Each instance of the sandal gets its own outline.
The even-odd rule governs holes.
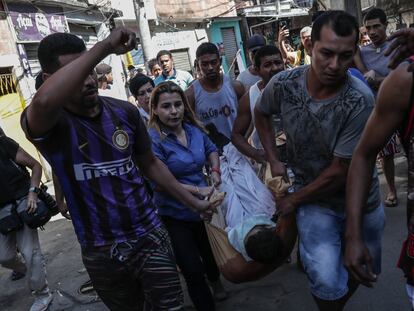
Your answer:
[[[90,293],[94,291],[93,285],[91,280],[88,280],[82,284],[79,288],[78,290],[78,294],[85,295]]]
[[[398,201],[397,197],[387,196],[387,197],[384,202],[385,206],[388,207],[396,207],[398,205]]]

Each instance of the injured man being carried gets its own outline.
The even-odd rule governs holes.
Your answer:
[[[267,186],[262,183],[249,162],[231,143],[224,147],[223,155],[220,159],[222,176],[222,183],[219,190],[226,193],[224,200],[218,211],[218,215],[214,216],[212,222],[206,225],[209,238],[216,261],[224,277],[231,282],[238,283],[256,280],[266,275],[281,265],[290,254],[296,240],[297,234],[295,217],[294,213],[279,218],[273,222],[276,209],[275,198],[286,195],[288,189],[291,185],[281,177],[277,177],[266,180]]]
[[[246,261],[255,261],[267,264],[271,264],[277,261],[279,257],[281,257],[283,253],[283,242],[279,236],[275,234],[276,223],[271,220],[266,214],[262,214],[258,215],[255,215],[248,218],[238,225],[228,231],[228,235],[229,243],[233,246],[235,250],[241,254]]]

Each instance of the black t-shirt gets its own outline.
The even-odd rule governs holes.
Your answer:
[[[22,197],[27,194],[30,187],[30,176],[25,168],[20,166],[15,163],[16,156],[19,146],[14,140],[4,135],[0,135],[0,203],[0,207]]]

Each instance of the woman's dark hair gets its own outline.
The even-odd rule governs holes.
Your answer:
[[[284,251],[283,246],[283,242],[278,235],[276,235],[274,228],[269,228],[263,227],[254,234],[249,236],[245,244],[245,248],[248,256],[252,259],[259,262],[266,264],[270,264],[275,263],[280,259]]]
[[[219,58],[220,56],[219,51],[216,45],[215,44],[208,42],[204,42],[206,43],[203,43],[197,48],[196,53],[196,57],[197,59],[202,56],[208,54],[216,54]]]
[[[364,24],[367,20],[379,19],[382,24],[385,25],[387,24],[387,17],[385,13],[382,9],[374,7],[367,12],[363,18],[363,20]]]
[[[266,56],[274,55],[278,55],[282,58],[280,50],[275,46],[271,45],[265,45],[256,51],[254,58],[254,65],[256,68],[260,68],[262,58]]]
[[[129,89],[135,98],[140,88],[144,85],[148,83],[149,83],[153,86],[151,87],[155,87],[155,85],[152,79],[149,77],[143,74],[140,74],[140,73],[136,75],[129,81]]]
[[[335,34],[341,37],[351,36],[354,32],[355,38],[355,45],[359,44],[358,43],[359,37],[359,27],[356,18],[348,13],[344,11],[336,10],[331,11],[327,11],[320,15],[314,22],[312,26],[311,39],[313,44],[320,39],[321,32],[323,27],[327,25],[333,30]]]
[[[58,60],[59,56],[71,54],[75,54],[85,52],[86,48],[84,41],[75,35],[67,33],[54,33],[43,38],[39,44],[38,51],[38,58],[43,72],[51,74],[58,70],[61,65]]]
[[[168,55],[171,59],[172,57],[172,53],[170,51],[166,50],[162,50],[158,52],[156,58],[158,62],[161,56]]]

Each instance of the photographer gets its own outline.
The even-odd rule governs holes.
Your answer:
[[[290,34],[289,30],[285,24],[281,24],[278,40],[280,49],[283,57],[292,67],[296,67],[304,65],[309,65],[311,61],[311,58],[309,54],[309,50],[311,47],[311,34],[312,28],[308,26],[305,27],[300,30],[300,36],[301,44],[298,50],[294,51],[288,51],[288,45],[286,41],[289,39]]]
[[[0,186],[2,190],[0,193],[0,219],[6,215],[10,211],[18,211],[26,209],[31,214],[35,212],[37,208],[39,185],[42,173],[42,168],[40,164],[20,147],[15,141],[1,133],[0,134],[0,182]],[[23,274],[27,275],[30,289],[35,296],[35,300],[29,311],[46,310],[52,299],[48,286],[46,278],[45,263],[40,248],[39,239],[37,229],[31,229],[25,224],[18,230],[9,232],[7,235],[0,234],[0,264],[4,267]],[[31,171],[31,177],[26,170],[27,166]],[[18,255],[17,248],[23,256]]]

